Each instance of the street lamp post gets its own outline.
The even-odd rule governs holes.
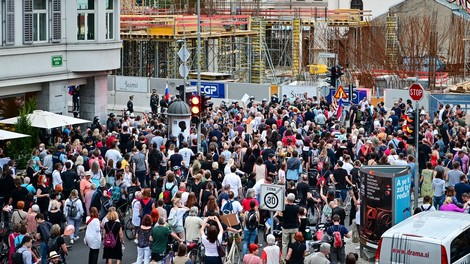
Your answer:
[[[197,0],[197,92],[200,96],[201,86],[201,30],[200,26],[201,24],[200,17],[201,16],[200,9],[200,0]],[[198,124],[197,143],[197,148],[198,152],[201,152],[201,119]]]

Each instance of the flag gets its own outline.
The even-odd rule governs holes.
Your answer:
[[[165,95],[166,102],[167,101],[171,100],[170,99],[170,95],[169,91],[168,82],[166,82]]]
[[[337,116],[338,119],[340,119],[342,114],[343,108],[343,102],[341,97],[338,101]]]

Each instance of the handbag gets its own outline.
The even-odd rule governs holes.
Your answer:
[[[217,250],[219,257],[225,257],[226,255],[224,248],[223,248],[218,239],[216,240]]]

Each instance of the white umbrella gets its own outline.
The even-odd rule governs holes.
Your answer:
[[[26,137],[30,137],[30,135],[23,134],[0,129],[0,140],[8,140],[13,139]]]
[[[28,117],[31,121],[31,125],[34,127],[49,129],[58,127],[62,127],[68,125],[72,125],[92,122],[87,120],[56,114],[51,112],[40,110],[34,110],[33,113],[29,114]],[[4,120],[0,120],[0,123],[11,124],[17,124],[18,117],[13,118],[6,119]]]

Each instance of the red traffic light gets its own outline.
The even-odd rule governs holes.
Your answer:
[[[192,115],[195,116],[199,116],[199,115],[201,111],[201,99],[199,95],[192,95],[189,102],[190,102],[190,110]]]

